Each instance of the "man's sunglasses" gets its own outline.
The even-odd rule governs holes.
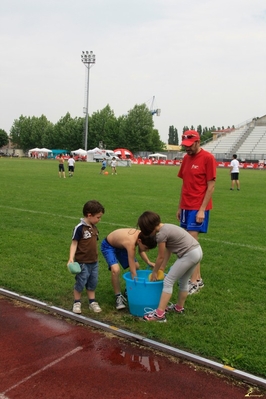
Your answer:
[[[194,135],[182,135],[182,139],[184,140],[185,139],[191,139],[198,136]]]

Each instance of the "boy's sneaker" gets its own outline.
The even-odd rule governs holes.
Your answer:
[[[190,284],[188,294],[190,295],[198,292],[199,290],[198,284],[195,284],[191,283],[191,286]]]
[[[173,311],[179,314],[183,314],[185,310],[183,309],[185,308],[178,309],[177,310],[176,305],[171,303],[172,304],[169,304],[165,310],[166,313],[169,312]]]
[[[204,283],[202,279],[198,280],[197,279],[197,284],[199,289],[203,288],[204,287]]]
[[[72,308],[73,313],[80,314],[81,314],[81,302],[77,302],[73,304],[73,310]]]
[[[116,297],[116,303],[115,305],[117,310],[123,309],[126,308],[127,301],[125,297],[121,294]]]
[[[89,308],[96,313],[98,313],[102,311],[102,310],[99,305],[95,300],[94,302],[93,302],[89,304]]]
[[[161,317],[157,315],[157,314],[156,310],[153,310],[149,312],[145,314],[144,313],[143,319],[146,321],[150,321],[165,322],[167,321],[165,317],[165,315],[164,313]]]

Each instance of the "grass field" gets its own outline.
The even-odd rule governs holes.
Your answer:
[[[160,213],[163,222],[177,223],[175,215],[182,181],[176,177],[178,166],[158,166],[136,165],[118,168],[118,176],[99,175],[100,165],[95,163],[76,163],[75,177],[59,180],[57,160],[44,160],[0,158],[1,177],[0,218],[1,235],[0,248],[1,260],[0,285],[5,288],[70,310],[72,306],[72,292],[74,279],[66,269],[73,227],[78,223],[82,213],[83,204],[90,199],[96,199],[104,205],[106,211],[98,226],[101,240],[113,229],[121,227],[135,227],[139,215],[147,209]],[[242,170],[240,174],[241,192],[230,191],[229,169],[218,169],[218,174],[208,234],[199,237],[203,250],[202,273],[205,285],[201,292],[188,297],[185,315],[169,314],[167,323],[146,323],[124,311],[116,311],[109,272],[101,254],[97,298],[103,310],[100,314],[91,314],[86,305],[86,296],[83,292],[83,314],[162,342],[264,377],[266,376],[266,332],[265,309],[266,295],[265,248],[265,201],[266,171]],[[156,249],[149,252],[150,260],[156,260]],[[121,276],[121,286],[126,286]],[[145,264],[140,260],[142,268],[146,268]]]

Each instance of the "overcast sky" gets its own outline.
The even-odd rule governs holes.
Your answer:
[[[266,0],[62,0],[0,0],[0,128],[8,133],[14,121],[22,115],[31,117],[45,115],[53,124],[68,112],[74,117],[83,116],[86,68],[81,61],[81,50],[93,51],[96,56],[96,63],[90,70],[89,113],[103,109],[108,103],[117,117],[126,113],[136,105],[146,103],[149,108],[161,108],[161,116],[154,116],[154,123],[159,132],[162,141],[167,142],[169,125],[175,125],[180,135],[184,125],[197,127],[200,123],[203,127],[237,125],[249,119],[266,115]]]

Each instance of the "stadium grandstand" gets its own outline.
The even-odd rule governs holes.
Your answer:
[[[257,162],[263,159],[266,163],[266,115],[259,118],[254,118],[239,125],[233,129],[226,129],[213,132],[213,139],[206,143],[201,143],[202,147],[213,154],[217,160],[227,161],[231,159],[233,154],[237,154],[239,160],[251,162]]]

